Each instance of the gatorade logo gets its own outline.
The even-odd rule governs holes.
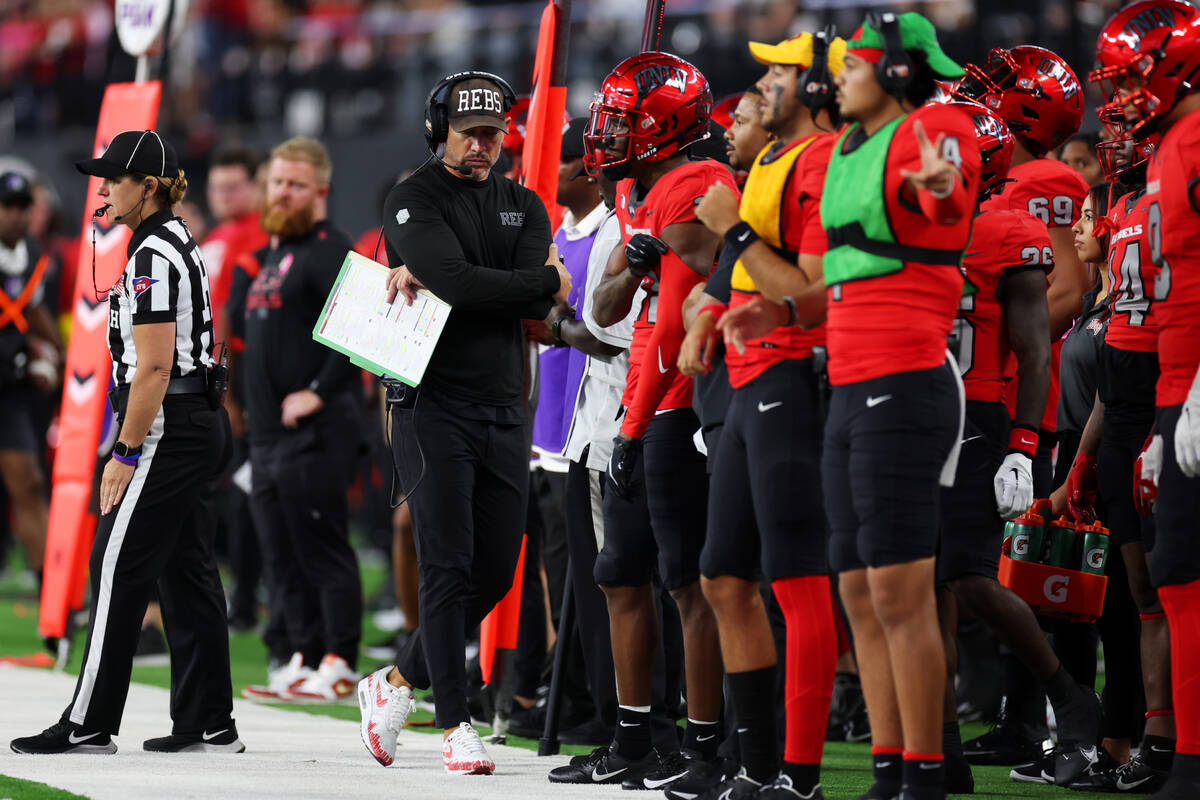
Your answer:
[[[1013,536],[1012,545],[1012,555],[1024,556],[1029,553],[1030,538],[1028,533],[1018,533]]]
[[[1102,548],[1094,548],[1087,551],[1085,558],[1085,562],[1090,568],[1098,570],[1102,568],[1104,561],[1104,552]]]
[[[1063,575],[1053,575],[1046,579],[1043,588],[1044,595],[1049,602],[1059,604],[1066,602],[1069,582],[1069,576]]]

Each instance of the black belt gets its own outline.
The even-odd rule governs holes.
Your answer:
[[[169,382],[165,394],[169,395],[206,394],[208,390],[208,384],[203,374],[172,378]],[[121,384],[109,393],[110,406],[114,413],[121,414],[129,393],[130,384]]]
[[[870,239],[861,224],[856,222],[826,229],[828,250],[845,245],[878,256],[906,262],[959,267],[963,250],[928,248]]]

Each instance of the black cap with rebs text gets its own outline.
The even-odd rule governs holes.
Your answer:
[[[127,131],[117,134],[100,157],[76,162],[77,169],[83,174],[106,178],[116,178],[133,172],[151,176],[174,178],[179,174],[178,160],[174,148],[153,130]]]
[[[450,126],[457,131],[465,131],[477,127],[490,127],[503,131],[507,130],[503,91],[495,82],[482,78],[469,78],[454,85],[447,97],[447,109]]]

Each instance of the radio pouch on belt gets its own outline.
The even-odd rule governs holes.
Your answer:
[[[215,410],[221,406],[223,401],[223,396],[228,386],[227,350],[223,342],[216,345],[219,349],[215,364],[208,372],[207,378],[206,393],[210,407]]]

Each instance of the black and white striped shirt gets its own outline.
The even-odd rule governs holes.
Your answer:
[[[176,325],[176,343],[171,377],[194,375],[199,369],[213,366],[213,319],[207,273],[200,249],[182,221],[165,210],[151,215],[138,226],[128,246],[129,262],[109,295],[109,347],[114,369],[113,378],[118,387],[128,385],[135,375],[138,361],[133,332],[134,325],[174,321]]]

